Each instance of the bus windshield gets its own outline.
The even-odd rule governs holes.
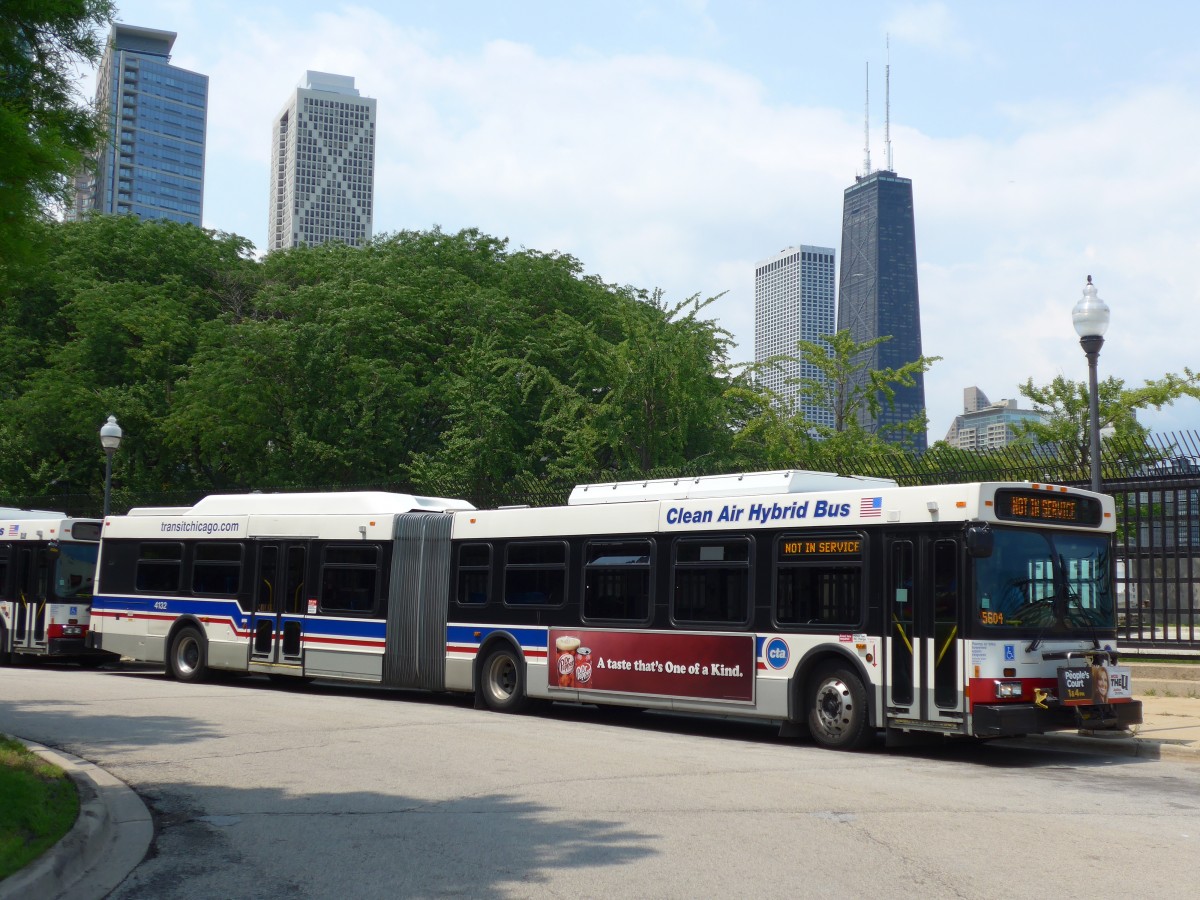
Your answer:
[[[54,568],[54,585],[55,595],[62,600],[74,600],[91,598],[93,591],[93,585],[99,545],[95,543],[64,543],[59,545]]]
[[[1112,628],[1114,624],[1114,598],[1111,584],[1109,535],[1011,529],[995,528],[993,553],[988,557],[975,560],[973,594],[977,621],[992,629],[1039,629],[1045,634],[1077,633],[1078,629]]]

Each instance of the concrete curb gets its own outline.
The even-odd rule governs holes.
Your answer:
[[[0,883],[0,900],[35,897],[65,900],[99,900],[113,890],[143,859],[153,837],[153,824],[148,809],[132,789],[101,768],[80,758],[19,738],[15,738],[45,759],[66,771],[79,789],[80,813],[75,825],[61,840],[30,865]]]

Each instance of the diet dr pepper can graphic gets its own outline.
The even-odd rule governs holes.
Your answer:
[[[582,688],[590,686],[592,675],[592,666],[591,649],[584,647],[579,647],[575,652],[575,666],[574,673],[577,686]]]
[[[576,687],[576,652],[580,646],[581,642],[577,637],[564,636],[556,639],[555,643],[557,655],[558,686],[564,688]],[[589,657],[588,666],[588,678],[590,679],[591,670]]]

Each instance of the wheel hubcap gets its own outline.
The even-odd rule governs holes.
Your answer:
[[[852,695],[846,684],[839,679],[829,679],[821,684],[816,695],[816,709],[818,724],[822,731],[832,737],[840,736],[850,723],[852,704]]]

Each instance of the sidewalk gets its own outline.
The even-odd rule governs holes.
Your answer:
[[[1023,741],[1065,749],[1154,759],[1171,758],[1200,762],[1200,697],[1181,697],[1138,696],[1142,703],[1143,723],[1128,732],[1066,732],[1025,737]]]

